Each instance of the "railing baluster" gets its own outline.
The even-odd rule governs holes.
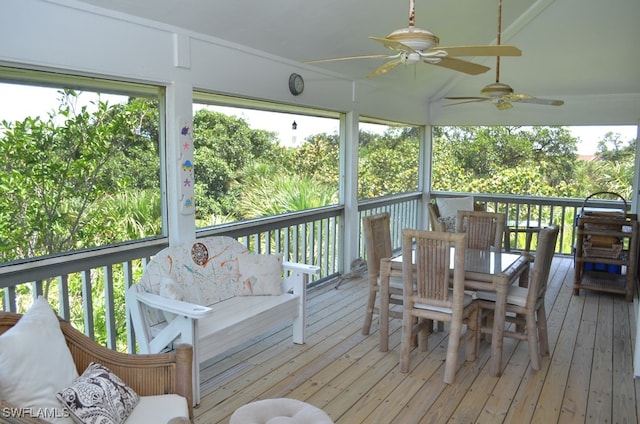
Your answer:
[[[116,349],[117,344],[116,342],[117,338],[114,295],[113,286],[113,265],[108,265],[104,267],[104,283],[105,305],[105,318],[107,342],[107,348]]]
[[[83,270],[81,274],[82,296],[83,306],[84,333],[91,339],[95,339],[93,312],[92,287],[91,276],[91,270]]]
[[[125,315],[126,323],[127,345],[127,353],[136,353],[136,344],[135,335],[133,330],[133,326],[128,312],[128,308],[125,303],[126,317]],[[123,268],[123,272],[124,284],[125,293],[130,288],[133,283],[133,270],[132,261],[127,261],[122,264]]]
[[[32,293],[33,301],[35,301],[39,296],[43,295],[43,281],[41,280],[37,280],[31,284],[32,286]]]
[[[70,313],[70,303],[69,299],[68,278],[68,274],[66,274],[58,277],[58,287],[59,309],[58,314],[65,320],[70,321],[71,318]]]
[[[17,303],[15,286],[11,286],[3,289],[4,299],[4,310],[16,313]]]

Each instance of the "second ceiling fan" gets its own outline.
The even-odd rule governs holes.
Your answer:
[[[500,57],[496,57],[496,79],[494,83],[489,84],[482,88],[481,93],[485,96],[444,97],[448,100],[459,100],[459,102],[453,103],[445,106],[452,106],[467,103],[490,101],[500,110],[507,110],[513,107],[512,102],[539,104],[543,105],[560,106],[564,104],[564,101],[560,100],[538,98],[527,94],[521,94],[515,93],[512,87],[507,84],[500,82]],[[499,46],[501,42],[501,26],[502,0],[499,0],[498,7],[498,29],[497,40]]]
[[[401,64],[411,65],[422,61],[426,63],[473,75],[484,73],[490,69],[486,66],[454,58],[464,56],[520,56],[521,52],[517,47],[506,45],[489,45],[455,46],[444,47],[438,45],[440,39],[429,31],[415,27],[415,0],[409,0],[410,11],[409,16],[409,26],[395,31],[383,38],[379,37],[368,37],[380,43],[385,47],[397,52],[393,54],[374,54],[305,61],[306,64],[357,59],[383,58],[390,59],[366,76],[373,77],[385,74]]]

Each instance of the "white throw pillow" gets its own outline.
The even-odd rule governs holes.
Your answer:
[[[283,292],[283,280],[282,282],[283,269],[282,264],[283,258],[281,254],[274,255],[247,253],[238,254],[238,265],[240,277],[238,281],[238,288],[236,295],[242,296],[255,295],[281,295]]]
[[[457,210],[474,211],[473,201],[474,203],[473,196],[468,196],[466,197],[461,197],[439,198],[436,199],[437,204],[440,217],[453,216],[457,216]]]
[[[78,376],[73,359],[59,325],[58,318],[46,300],[40,296],[16,325],[0,336],[0,399],[4,399],[21,408],[27,408],[31,414],[48,421],[55,423],[73,424],[68,411],[63,408],[56,398],[56,393],[73,382]]]
[[[458,210],[470,211],[474,211],[474,203],[473,196],[468,196],[466,197],[460,197],[438,198],[436,199],[439,215],[439,221],[444,222],[448,232],[455,232],[455,230]]]

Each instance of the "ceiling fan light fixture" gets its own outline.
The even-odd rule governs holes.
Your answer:
[[[484,87],[480,92],[484,95],[493,98],[498,98],[503,96],[507,96],[513,94],[514,90],[509,85],[497,82],[488,85]]]
[[[420,28],[412,27],[407,27],[394,31],[386,37],[387,39],[399,42],[411,48],[416,51],[425,51],[437,46],[439,42],[439,38],[429,31]]]
[[[410,53],[405,55],[405,64],[408,65],[412,65],[418,63],[421,59],[420,55],[417,53]]]
[[[507,110],[512,108],[513,106],[511,102],[506,99],[502,98],[497,98],[493,100],[493,102],[498,110]]]

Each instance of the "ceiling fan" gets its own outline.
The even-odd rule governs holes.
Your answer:
[[[496,57],[496,79],[494,83],[489,84],[482,88],[481,93],[484,97],[475,96],[467,97],[445,97],[445,99],[452,100],[464,100],[459,102],[450,104],[445,106],[452,106],[467,103],[490,101],[500,110],[507,110],[513,107],[513,102],[538,104],[556,106],[564,105],[564,101],[560,100],[537,98],[527,94],[515,93],[512,87],[507,84],[500,82],[500,57]],[[502,0],[499,0],[498,9],[498,30],[497,41],[499,46],[501,41],[501,20]]]
[[[356,59],[383,58],[390,59],[366,76],[373,77],[385,74],[400,64],[411,65],[422,61],[426,63],[473,75],[482,74],[491,68],[471,62],[454,58],[460,56],[520,56],[521,52],[517,47],[506,45],[490,45],[456,46],[443,47],[438,46],[439,38],[429,31],[415,27],[415,0],[409,0],[410,11],[409,16],[409,26],[395,31],[383,38],[370,36],[370,39],[380,42],[383,46],[397,52],[393,54],[376,54],[324,59],[302,62],[306,64]]]

